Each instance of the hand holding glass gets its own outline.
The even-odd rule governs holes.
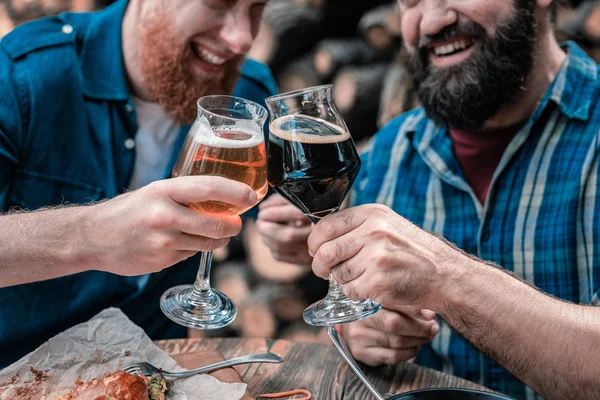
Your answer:
[[[263,127],[267,117],[267,111],[256,103],[240,98],[229,96],[207,96],[198,100],[198,117],[188,133],[185,143],[173,171],[173,177],[188,175],[208,175],[224,177],[247,184],[256,192],[259,202],[267,193],[266,169],[266,153],[264,141]],[[202,252],[199,271],[194,284],[177,286],[166,291],[161,298],[160,305],[162,310],[171,320],[188,327],[207,330],[220,328],[229,325],[237,314],[236,307],[226,295],[210,287],[210,272],[212,252]],[[215,214],[239,214],[248,211],[217,200],[188,205],[199,212]]]

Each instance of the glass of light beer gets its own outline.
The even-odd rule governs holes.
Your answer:
[[[191,175],[220,176],[247,184],[256,192],[259,201],[263,199],[268,189],[266,174],[266,154],[263,129],[268,113],[263,107],[255,103],[238,97],[217,95],[203,97],[198,100],[198,116],[188,134],[173,171],[173,177]],[[224,294],[210,287],[210,275],[212,252],[202,252],[199,271],[194,284],[177,286],[166,291],[161,298],[160,305],[166,316],[175,322],[188,327],[207,330],[220,328],[232,323],[237,313],[236,305]],[[240,208],[224,202],[216,201],[208,201],[188,206],[197,212],[213,214],[241,214],[250,208]]]
[[[312,223],[317,224],[319,220],[339,209],[350,190],[361,166],[361,161],[349,131],[334,102],[332,94],[332,85],[324,85],[282,94],[267,98],[266,102],[270,112],[268,159],[268,180],[270,185],[287,200],[302,212]],[[369,316],[380,310],[381,305],[369,299],[355,301],[345,295],[341,286],[330,276],[329,292],[324,299],[308,307],[303,314],[304,321],[309,324],[319,326],[330,326],[355,321]]]

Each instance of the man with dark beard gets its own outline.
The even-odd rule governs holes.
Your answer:
[[[276,91],[268,67],[244,58],[255,37],[266,0],[120,0],[102,12],[82,14],[68,13],[20,25],[0,41],[0,212],[0,267],[0,368],[8,365],[64,329],[88,319],[107,307],[118,306],[153,338],[185,337],[186,329],[169,321],[159,310],[159,298],[166,289],[178,284],[193,282],[199,261],[196,252],[221,248],[242,229],[239,216],[214,216],[194,212],[186,205],[209,200],[224,201],[247,208],[256,202],[256,195],[247,185],[217,177],[188,177],[168,179],[190,125],[197,116],[196,99],[209,94],[234,94],[261,102]]]
[[[311,256],[314,272],[324,278],[331,272],[351,298],[371,298],[382,303],[384,310],[367,319],[340,327],[355,357],[370,365],[402,362],[416,356],[416,362],[456,375],[518,398],[537,398],[535,391],[554,398],[598,398],[598,385],[591,359],[597,359],[598,338],[597,309],[577,306],[551,298],[587,305],[599,305],[600,275],[600,197],[598,179],[600,139],[600,68],[571,42],[560,47],[552,32],[552,0],[399,0],[405,48],[422,107],[397,118],[375,136],[365,154],[353,197],[354,207],[325,218],[310,232],[309,247],[302,246],[308,235],[307,229],[276,223],[300,217],[298,212],[275,197],[261,204],[257,227],[276,256],[289,262]],[[465,256],[462,251],[503,267],[499,269]],[[456,244],[460,252],[416,226]]]

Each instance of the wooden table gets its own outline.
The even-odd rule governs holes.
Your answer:
[[[197,352],[206,349],[217,350],[226,358],[248,354],[269,351],[279,354],[286,360],[281,364],[250,364],[235,367],[248,386],[249,393],[255,397],[259,394],[285,391],[302,388],[311,391],[315,400],[370,399],[370,394],[332,345],[294,342],[283,340],[245,339],[224,338],[226,339],[189,339],[160,341],[156,344],[171,355],[178,355]],[[401,393],[416,389],[440,387],[457,387],[490,391],[487,388],[453,376],[409,363],[401,363],[400,365],[374,368],[363,366],[363,371],[378,389],[381,393]]]

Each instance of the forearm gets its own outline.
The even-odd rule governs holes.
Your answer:
[[[2,249],[0,253],[0,287],[10,286],[54,278],[80,272],[90,263],[91,255],[87,254],[86,237],[86,216],[89,212],[90,207],[69,207],[67,208],[9,214],[0,216],[0,245]]]
[[[600,368],[600,309],[567,303],[545,295],[529,285],[500,270],[476,261],[463,259],[469,270],[453,282],[442,295],[446,302],[437,310],[443,318],[469,341],[548,399],[579,399],[600,397],[600,377],[597,372]]]

